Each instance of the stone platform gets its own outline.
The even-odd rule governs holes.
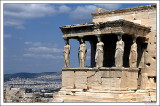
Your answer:
[[[62,71],[62,88],[67,89],[82,89],[86,90],[90,89],[105,90],[136,90],[138,85],[138,73],[139,69],[137,68],[123,68],[125,67],[119,68],[114,67],[108,68],[104,67],[98,68],[89,68],[86,67],[82,68],[63,68]]]
[[[104,90],[106,91],[99,90],[95,90],[91,89],[87,91],[83,91],[82,89],[61,89],[59,92],[54,94],[54,98],[53,102],[84,102],[82,103],[89,102],[156,102],[156,91],[155,89],[149,90],[138,90],[120,91],[116,91]]]
[[[138,88],[138,73],[139,69],[137,68],[123,68],[125,67],[118,68],[114,67],[108,68],[109,67],[93,68],[89,68],[85,67],[83,68],[63,68],[62,71],[62,86],[61,90],[57,93],[54,93],[54,102],[155,102],[156,100],[156,89],[147,89],[143,90]]]

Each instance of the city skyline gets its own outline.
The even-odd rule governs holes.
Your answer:
[[[133,7],[147,5],[151,4],[4,4],[4,74],[7,74],[23,72],[37,73],[44,72],[54,72],[61,71],[61,68],[64,67],[63,48],[65,44],[62,38],[62,34],[59,28],[61,26],[73,24],[77,24],[89,22],[92,22],[92,18],[91,13],[95,13],[97,8],[101,8],[109,10],[113,10]],[[70,40],[71,52],[70,67],[79,67],[78,58],[78,54],[79,42],[75,40]],[[88,66],[90,65],[90,47],[89,42],[85,42],[87,43],[87,60],[85,65]]]

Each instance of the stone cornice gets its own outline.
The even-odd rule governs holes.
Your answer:
[[[98,13],[92,13],[93,18],[95,16],[101,15],[114,14],[122,13],[129,12],[142,11],[147,10],[156,9],[156,4],[152,4],[154,5],[149,5],[141,6],[130,8],[121,9],[109,11],[105,11]]]
[[[60,29],[69,28],[84,27],[87,26],[93,26],[95,24],[92,22],[90,23],[78,24],[72,25],[60,26]]]
[[[99,24],[93,23],[80,24],[74,25],[69,25],[60,27],[61,31],[62,29],[63,34],[63,38],[67,38],[66,37],[70,38],[79,37],[95,35],[106,34],[113,34],[121,32],[122,33],[127,34],[138,37],[145,37],[147,33],[151,32],[150,31],[150,27],[146,27],[146,26],[135,23],[128,21],[120,19],[121,20],[110,21],[98,23]]]

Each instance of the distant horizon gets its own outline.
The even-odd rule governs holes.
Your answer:
[[[109,4],[104,4],[4,4],[4,74],[22,73],[22,71],[26,73],[31,73],[54,72],[60,72],[63,67],[64,67],[63,50],[65,44],[62,37],[62,33],[59,27],[67,25],[80,24],[88,22],[92,22],[92,17],[91,13],[95,13],[97,8],[102,8],[108,10],[114,10],[134,7],[148,5],[152,5],[149,3],[142,3],[134,4],[136,3],[126,4]],[[71,39],[69,42],[71,46],[70,57],[70,67],[79,67],[78,56],[79,41]],[[87,46],[87,54],[85,66],[90,66],[90,56],[91,48],[89,42],[86,42]]]
[[[23,72],[11,73],[3,73],[6,74],[13,74],[26,73],[33,73],[31,74],[36,73],[34,74],[41,73],[57,73],[62,71],[57,71],[55,72]]]

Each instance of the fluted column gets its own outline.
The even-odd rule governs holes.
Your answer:
[[[117,33],[118,40],[116,44],[115,57],[115,66],[118,67],[123,67],[123,61],[124,47],[124,42],[122,40],[122,35],[124,34],[120,33]]]
[[[136,38],[133,38],[133,42],[131,46],[129,58],[129,66],[132,67],[136,68],[137,66],[137,47]]]
[[[70,50],[71,48],[69,44],[69,39],[66,38],[64,39],[65,41],[66,46],[65,44],[64,48],[64,53],[63,51],[64,55],[64,67],[67,68],[69,67],[70,59]]]
[[[104,58],[103,57],[104,53],[103,46],[104,48],[104,44],[101,40],[101,36],[99,35],[98,34],[97,39],[98,41],[96,49],[96,53],[95,57],[96,67],[103,67],[103,62]]]

